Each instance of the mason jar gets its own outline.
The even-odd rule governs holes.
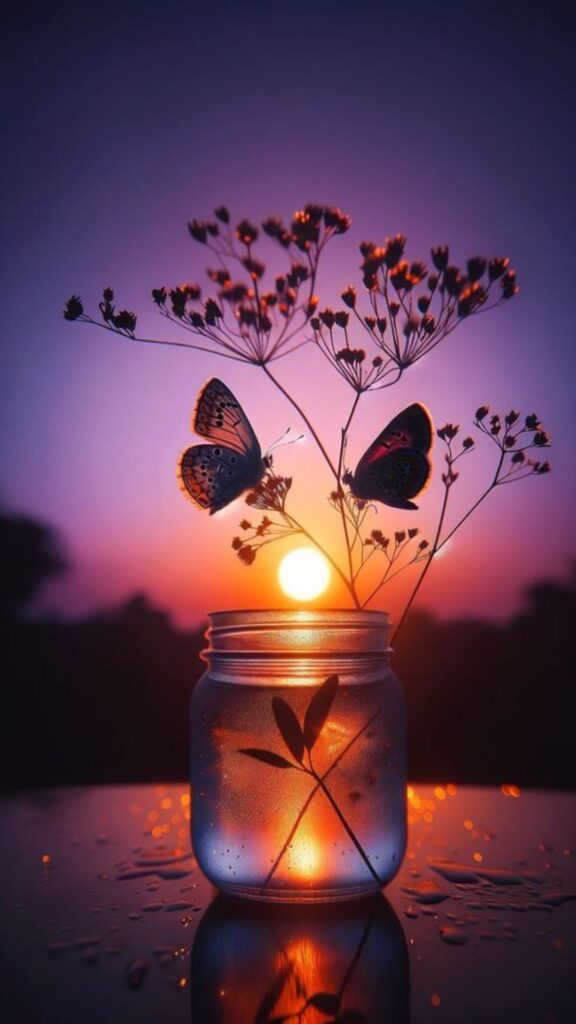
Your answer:
[[[406,843],[405,711],[401,685],[389,666],[389,623],[387,613],[349,610],[218,611],[209,615],[208,647],[202,654],[208,668],[195,686],[191,706],[192,841],[198,865],[211,882],[221,891],[241,897],[279,902],[328,901],[354,898],[380,890],[399,870]]]

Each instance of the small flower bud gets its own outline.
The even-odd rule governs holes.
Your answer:
[[[449,257],[449,250],[448,246],[439,246],[432,249],[431,254],[432,261],[436,269],[441,272],[447,269]]]
[[[509,265],[509,258],[494,258],[489,261],[488,272],[489,280],[492,281],[499,279],[504,273]]]
[[[205,223],[197,220],[195,220],[188,223],[188,229],[191,236],[194,240],[202,244],[206,244],[207,238],[207,232]]]
[[[213,327],[217,320],[223,317],[222,311],[216,302],[212,299],[208,299],[205,303],[204,312],[206,323]]]
[[[462,277],[458,268],[453,266],[449,266],[444,273],[444,286],[451,297],[458,297],[464,288],[464,280]]]
[[[79,318],[83,314],[84,310],[83,305],[79,297],[80,296],[72,295],[66,303],[65,309],[63,314],[65,319],[69,321],[73,321]]]
[[[483,275],[486,269],[486,260],[481,257],[473,257],[467,261],[467,275],[470,282],[478,281]]]
[[[242,546],[238,551],[238,556],[244,564],[251,565],[254,561],[256,557],[256,552],[253,547],[249,546]]]
[[[386,241],[384,256],[384,262],[389,269],[396,267],[404,252],[406,241],[406,237],[398,233],[394,238],[387,238]]]
[[[325,310],[319,313],[319,317],[328,329],[330,329],[334,326],[335,318],[334,314],[332,310],[327,307]]]
[[[243,219],[236,227],[236,236],[244,245],[249,246],[258,238],[258,229],[247,220]]]
[[[214,210],[215,217],[223,223],[228,224],[230,219],[228,210],[225,206],[221,206]]]
[[[365,258],[371,255],[375,250],[377,248],[374,243],[365,241],[360,244],[359,249],[361,255]]]
[[[508,270],[500,280],[500,285],[502,289],[502,295],[503,299],[509,299],[519,292],[519,288],[516,282],[516,273],[512,270]]]
[[[459,425],[455,425],[450,423],[447,423],[442,427],[437,430],[437,436],[446,441],[452,441],[457,434],[459,430]]]
[[[356,289],[350,285],[346,289],[341,295],[342,300],[348,308],[354,309],[356,305]]]
[[[127,310],[123,310],[112,317],[112,321],[115,327],[119,330],[133,333],[136,327],[137,318],[135,313]]]

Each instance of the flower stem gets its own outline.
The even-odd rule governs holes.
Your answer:
[[[321,777],[320,778],[313,769],[312,774],[317,779],[319,786],[326,796],[336,813],[341,823],[378,885],[381,886],[382,882],[359,841],[345,819],[331,793]]]
[[[320,438],[308,417],[297,402],[283,386],[277,378],[272,374],[267,365],[263,363],[261,367],[264,372],[275,386],[290,403],[297,412],[306,425],[314,439],[322,455],[335,478],[338,480],[338,473]]]
[[[358,601],[354,582],[355,578],[352,557],[352,547],[349,536],[348,529],[348,525],[342,499],[339,499],[340,511],[348,560],[348,564],[349,578],[354,598],[356,602],[356,607],[360,606]],[[338,465],[338,473],[337,480],[339,491],[341,487],[341,481],[344,455],[345,451],[348,432],[355,412],[359,402],[361,393],[358,391],[355,396],[347,421],[341,432],[341,438]]]
[[[450,488],[450,484],[445,484],[445,491],[441,510],[435,537],[429,557],[425,564],[402,614],[391,639],[392,645],[405,621],[410,609],[429,570],[433,559],[438,549],[440,536],[447,508]]]
[[[303,804],[287,837],[268,874],[263,884],[263,889],[267,886],[275,873],[295,834],[313,798],[320,788],[320,785],[337,766],[350,749],[370,726],[380,714],[381,709],[378,709],[367,721],[359,731],[345,746],[327,770],[321,777],[317,777],[318,780]],[[306,769],[303,769],[309,774],[313,774]]]

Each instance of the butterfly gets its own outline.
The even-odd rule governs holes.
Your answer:
[[[430,473],[431,465],[427,454],[431,449],[433,428],[430,415],[422,404],[414,403],[403,410],[388,424],[362,456],[354,474],[347,472],[341,477],[355,497],[361,500],[376,500],[395,508],[412,509],[419,507],[410,500],[424,488]]]
[[[185,450],[179,463],[179,476],[187,494],[198,507],[209,510],[211,515],[226,506],[244,492],[256,486],[270,467],[272,461],[270,455],[262,455],[260,444],[250,423],[238,401],[226,385],[217,378],[212,378],[204,386],[198,397],[192,421],[193,430],[213,443],[195,445]]]

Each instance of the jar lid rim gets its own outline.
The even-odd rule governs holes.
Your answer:
[[[389,621],[389,613],[385,611],[367,609],[335,608],[304,609],[294,608],[275,608],[243,609],[237,608],[212,611],[207,614],[210,620],[232,616],[251,618],[258,616],[271,617],[276,617],[297,622],[308,621],[312,619],[333,619],[337,616],[354,621],[375,621],[379,619],[383,621]]]

